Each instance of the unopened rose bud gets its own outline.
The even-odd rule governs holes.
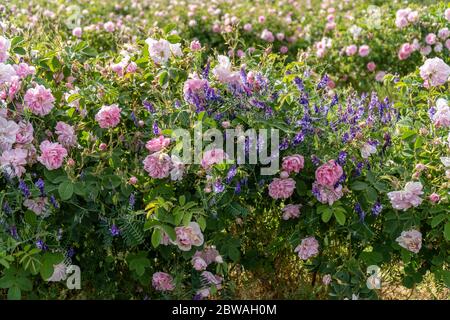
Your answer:
[[[229,128],[231,124],[230,123],[229,121],[223,121],[221,124],[224,129],[225,129]]]
[[[75,161],[71,158],[70,157],[67,161],[67,165],[70,167],[74,166],[75,165]]]
[[[433,193],[429,196],[429,200],[433,203],[438,203],[440,201],[440,197],[437,193]]]
[[[415,168],[416,171],[422,171],[426,169],[426,166],[423,164],[420,163],[416,165]]]
[[[139,120],[138,123],[139,126],[142,127],[146,124],[145,123],[143,120]]]
[[[208,186],[204,188],[204,192],[206,193],[210,193],[212,190],[210,189],[212,188]]]
[[[129,182],[130,185],[135,185],[138,181],[138,180],[135,176],[131,176],[133,177],[130,177]]]
[[[99,145],[99,149],[102,151],[105,151],[107,148],[107,144],[106,143],[102,143]]]
[[[285,179],[289,177],[289,173],[285,171],[282,171],[280,174],[280,178]]]

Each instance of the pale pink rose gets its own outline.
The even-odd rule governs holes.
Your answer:
[[[411,23],[415,23],[419,20],[419,16],[417,11],[414,11],[410,12],[407,16],[407,20]]]
[[[313,237],[308,237],[303,239],[299,245],[295,248],[294,252],[298,253],[298,255],[302,260],[306,260],[319,254],[319,244],[317,240]]]
[[[52,94],[50,90],[41,85],[36,85],[36,87],[28,89],[24,97],[25,106],[34,114],[37,115],[44,116],[50,113],[54,106],[55,99]]]
[[[162,272],[157,272],[153,274],[152,279],[152,286],[158,291],[172,291],[175,289],[175,285],[174,285],[172,276],[166,273]]]
[[[376,73],[375,78],[376,81],[381,82],[383,81],[386,74],[386,72],[384,71],[380,71]]]
[[[435,126],[439,128],[441,127],[446,128],[446,127],[450,127],[450,108],[446,100],[441,98],[436,101],[436,111],[432,117],[433,122]]]
[[[28,75],[32,75],[35,74],[35,68],[32,66],[27,65],[29,64],[24,63],[20,63],[16,65],[13,65],[17,76],[22,79],[26,78]]]
[[[171,165],[171,158],[167,154],[163,153],[153,153],[145,158],[143,162],[144,166],[144,170],[148,172],[149,176],[156,179],[162,179],[168,177],[170,173]]]
[[[355,55],[358,49],[357,50],[357,46],[352,44],[352,45],[347,46],[345,50],[345,52],[347,56],[351,56]]]
[[[450,22],[450,8],[447,8],[444,13],[444,15],[446,19],[446,20]]]
[[[261,37],[260,35],[261,39],[262,39],[268,42],[274,42],[275,38],[272,32],[267,29],[264,29],[262,32]]]
[[[9,53],[8,52],[10,48],[11,44],[10,40],[2,36],[0,36],[0,63],[6,62],[7,61],[9,57]]]
[[[244,31],[249,32],[252,30],[252,25],[250,23],[246,23],[243,27]]]
[[[170,144],[170,138],[166,138],[162,135],[159,136],[159,137],[149,140],[146,144],[146,148],[151,152],[156,152],[160,151],[165,148]]]
[[[418,231],[413,229],[408,231],[403,231],[399,237],[396,240],[400,246],[414,253],[418,253],[420,251],[422,244],[422,234]]]
[[[121,62],[113,64],[111,64],[111,70],[116,73],[119,77],[122,77],[124,74],[125,69],[126,65],[122,60]]]
[[[447,39],[445,43],[445,47],[448,48],[446,49],[450,51],[450,39]]]
[[[150,56],[155,63],[160,65],[165,63],[169,60],[171,53],[171,49],[170,44],[167,40],[163,39],[157,40],[151,38],[147,38],[145,42],[147,43]]]
[[[438,37],[443,40],[446,40],[450,35],[450,30],[447,28],[443,28],[438,31]]]
[[[223,278],[217,275],[215,275],[208,271],[203,271],[201,275],[203,280],[209,285],[214,285],[217,289],[221,289],[221,284],[223,280]]]
[[[54,170],[59,168],[62,166],[64,159],[68,154],[66,149],[58,143],[52,143],[45,139],[40,145],[41,155],[37,159],[40,163],[44,165],[48,170]]]
[[[226,153],[221,149],[216,148],[216,149],[209,150],[204,153],[202,158],[201,165],[204,169],[208,169],[215,164],[219,164],[223,162],[227,157]]]
[[[314,194],[320,203],[331,205],[338,200],[343,196],[342,185],[338,185],[337,187],[331,186],[327,186],[319,184],[316,182],[314,182],[312,188],[313,194]]]
[[[176,235],[176,239],[174,243],[177,245],[180,250],[185,251],[190,251],[193,246],[200,246],[204,243],[204,238],[198,223],[194,222],[190,222],[188,226],[176,227],[175,229]]]
[[[215,247],[216,246],[205,246],[205,248],[201,251],[197,251],[194,255],[192,261],[191,261],[195,269],[201,271],[195,267],[195,263],[197,263],[199,267],[200,266],[204,265],[204,269],[201,270],[205,270],[207,266],[214,262],[219,263],[223,263],[223,260],[219,253]],[[199,259],[199,261],[195,261],[195,260]]]
[[[48,200],[47,197],[38,197],[40,198],[32,199],[26,199],[22,204],[37,215],[42,215],[45,211],[48,204]]]
[[[433,33],[429,33],[425,38],[425,42],[429,45],[431,45],[435,44],[437,36]]]
[[[284,33],[278,33],[277,32],[276,37],[278,41],[283,41],[285,37]]]
[[[119,123],[121,118],[121,108],[119,108],[117,104],[113,104],[113,105],[102,106],[102,107],[96,115],[95,118],[101,128],[112,128],[116,127]]]
[[[29,144],[33,141],[34,137],[34,135],[33,137],[34,131],[33,127],[31,123],[26,121],[21,121],[19,124],[19,129],[16,135],[16,143],[24,145],[25,144]]]
[[[266,19],[264,15],[263,17],[262,15],[258,17],[258,22],[260,23],[264,23]]]
[[[72,30],[72,35],[78,38],[81,38],[82,34],[82,29],[79,27],[77,27]]]
[[[115,30],[115,24],[111,21],[107,21],[109,22],[106,22],[103,26],[105,30],[106,31],[110,33],[114,32]]]
[[[328,162],[322,165],[318,168],[317,168],[315,173],[316,181],[320,184],[324,186],[329,186],[331,187],[335,185],[343,174],[343,170],[342,167],[333,160],[329,160]]]
[[[426,46],[424,46],[420,48],[420,53],[425,56],[429,55],[432,51],[432,47],[428,45]]]
[[[283,213],[283,219],[286,220],[294,218],[298,218],[300,214],[300,210],[301,206],[300,204],[295,205],[293,204],[288,204],[282,209]]]
[[[298,173],[304,168],[304,157],[300,155],[296,154],[295,155],[289,156],[283,158],[282,167],[286,172],[291,173],[293,172]]]
[[[206,270],[207,266],[206,262],[200,257],[198,257],[194,256],[192,260],[192,264],[194,269],[198,271],[201,271]]]
[[[367,45],[362,45],[361,47],[360,45],[359,52],[358,50],[360,56],[363,57],[367,56],[370,52],[370,47]]]
[[[197,40],[193,40],[190,44],[190,50],[193,51],[197,51],[201,50],[202,46],[201,48],[201,43]]]
[[[16,177],[21,177],[26,171],[24,166],[27,164],[27,158],[28,154],[27,150],[16,148],[17,149],[12,149],[4,151],[0,156],[0,166],[2,170],[8,174],[11,178]]]
[[[438,203],[440,201],[440,197],[437,193],[433,193],[429,196],[429,200],[433,203]]]
[[[438,42],[434,45],[434,48],[433,48],[436,53],[438,53],[442,52],[443,48],[443,47],[442,43]]]
[[[413,46],[412,45],[408,43],[403,43],[398,53],[398,57],[400,60],[404,60],[407,59],[411,55],[414,50]]]
[[[56,131],[55,132],[58,136],[58,142],[62,144],[62,145],[66,147],[70,147],[76,145],[77,143],[77,136],[76,136],[74,128],[68,124],[65,123],[61,121],[58,121],[56,127],[55,126]]]
[[[133,61],[129,63],[126,69],[126,72],[129,73],[133,73],[137,72],[138,68],[137,64]]]
[[[288,47],[287,46],[284,46],[280,47],[280,53],[282,54],[286,54],[288,51]]]
[[[425,62],[420,68],[420,75],[424,81],[425,88],[430,86],[434,87],[442,85],[447,82],[450,75],[450,67],[442,59],[435,57],[437,58],[427,59]]]
[[[272,182],[270,183],[269,188],[269,195],[274,199],[284,199],[288,198],[292,195],[295,188],[296,183],[294,179],[288,178],[284,179],[274,178]]]
[[[332,279],[331,275],[329,274],[325,274],[327,275],[324,275],[322,279],[322,283],[326,286],[327,286],[331,283]]]
[[[404,190],[390,192],[387,194],[389,198],[394,209],[401,210],[405,211],[410,208],[419,206],[424,200],[419,196],[423,194],[422,188],[424,188],[420,182],[408,182],[405,186]]]
[[[19,133],[20,127],[16,122],[9,120],[6,119],[0,116],[0,150],[7,150],[11,149],[17,138],[17,134]]]
[[[130,185],[136,185],[138,181],[137,177],[133,176],[131,177],[130,177],[129,181],[128,181]]]
[[[371,72],[373,72],[376,68],[376,64],[373,62],[369,62],[367,65],[367,70]]]

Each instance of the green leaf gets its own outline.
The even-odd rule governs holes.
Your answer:
[[[448,222],[445,224],[444,231],[444,235],[446,239],[446,240],[450,241],[450,222]]]
[[[330,208],[326,208],[326,209],[322,211],[322,216],[321,214],[322,221],[326,223],[330,220],[333,213],[332,209]]]
[[[63,255],[59,253],[48,253],[48,252],[44,254],[42,261],[42,265],[40,269],[40,273],[43,280],[47,280],[48,279],[53,275],[54,269],[54,265],[61,263],[64,259]]]
[[[15,285],[11,287],[8,290],[7,296],[8,300],[20,300],[21,298],[21,291],[19,287]]]
[[[436,216],[431,220],[431,227],[434,228],[438,225],[443,221],[447,219],[448,215],[449,214],[440,214]]]
[[[334,213],[334,215],[337,221],[340,225],[344,225],[346,221],[346,217],[344,213],[340,210],[335,210]]]
[[[160,245],[162,238],[162,234],[161,229],[157,228],[156,227],[153,231],[151,238],[151,242],[153,247],[156,248]]]
[[[72,183],[69,181],[64,181],[64,182],[60,184],[58,188],[58,192],[60,196],[61,200],[65,201],[70,199],[72,196],[74,191],[74,187]]]
[[[206,221],[204,217],[203,216],[199,216],[201,217],[197,218],[197,222],[199,225],[202,231],[204,231],[206,228]]]
[[[183,217],[183,224],[184,226],[188,226],[191,221],[192,217],[192,212],[186,212]]]
[[[173,242],[174,241],[176,240],[176,234],[174,228],[168,225],[164,224],[163,224],[160,226]]]
[[[13,50],[14,53],[21,55],[26,55],[26,50],[24,48],[20,47],[15,47]]]
[[[173,35],[169,35],[166,39],[168,41],[173,44],[180,43],[181,39],[181,37],[175,34],[171,34]]]
[[[129,268],[130,270],[134,270],[138,275],[138,276],[142,276],[144,274],[145,270],[145,269],[150,267],[150,260],[144,256],[138,255],[137,256],[129,261]]]
[[[186,202],[186,197],[183,195],[179,197],[179,202],[181,206],[184,206]]]
[[[169,79],[169,75],[167,71],[164,71],[159,74],[159,84],[163,87],[168,83]]]

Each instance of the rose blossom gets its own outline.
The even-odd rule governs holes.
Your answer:
[[[315,173],[315,177],[318,184],[325,186],[334,186],[338,181],[342,175],[343,171],[342,167],[333,160],[329,160],[328,162],[322,165],[318,168],[317,169]]]
[[[438,203],[440,201],[440,197],[437,193],[433,193],[429,196],[429,200],[433,203]]]
[[[363,45],[361,46],[360,46],[359,50],[359,54],[362,58],[363,57],[367,56],[370,52],[370,47],[367,45]]]
[[[153,153],[145,158],[143,162],[144,166],[144,170],[147,171],[150,177],[158,179],[162,179],[168,177],[170,172],[171,164],[171,158],[167,154],[163,153]]]
[[[204,169],[209,169],[213,165],[222,163],[227,157],[226,153],[221,149],[215,148],[216,149],[209,150],[204,153],[202,158],[201,165]]]
[[[156,152],[161,150],[167,147],[170,143],[170,138],[166,138],[162,135],[159,136],[159,137],[149,140],[146,144],[146,148],[151,152]]]
[[[286,220],[293,218],[298,218],[300,214],[300,210],[301,206],[300,204],[295,205],[293,204],[288,204],[282,209],[283,213],[283,219]]]
[[[425,38],[425,42],[429,45],[431,45],[435,44],[436,40],[436,35],[433,33],[429,33]]]
[[[330,274],[325,274],[327,275],[324,275],[322,279],[322,283],[326,286],[328,286],[331,282],[332,278]]]
[[[420,197],[423,193],[422,189],[423,187],[420,182],[408,182],[405,186],[404,190],[390,192],[387,194],[389,198],[394,209],[401,210],[405,211],[410,208],[419,206],[423,201]]]
[[[22,204],[37,215],[39,215],[43,214],[48,204],[48,201],[47,197],[38,197],[40,198],[32,199],[26,199]]]
[[[371,61],[371,63],[370,61],[367,65],[367,70],[371,72],[372,72],[376,69],[376,65],[375,63]]]
[[[175,289],[175,285],[174,285],[172,276],[166,273],[162,272],[157,272],[153,274],[152,279],[152,284],[154,288],[158,291],[172,291]]]
[[[36,85],[36,87],[28,89],[24,97],[25,106],[30,109],[33,114],[37,115],[44,116],[50,113],[54,106],[53,104],[55,100],[50,90],[41,85]]]
[[[6,62],[7,61],[9,57],[9,53],[8,52],[10,48],[11,43],[10,42],[8,39],[2,36],[0,36],[0,63]]]
[[[337,187],[332,186],[328,186],[322,185],[316,182],[314,182],[312,187],[312,191],[318,201],[324,204],[328,204],[331,205],[338,200],[343,196],[342,185],[338,185]]]
[[[319,252],[319,244],[317,240],[313,237],[308,237],[303,239],[299,245],[295,248],[294,252],[298,253],[298,256],[303,260],[307,260],[312,257],[316,256]]]
[[[291,173],[293,172],[298,173],[304,168],[304,157],[300,155],[296,154],[295,155],[284,157],[283,160],[282,167],[286,172]]]
[[[5,171],[11,178],[16,177],[21,177],[26,171],[24,166],[27,164],[27,158],[28,154],[27,150],[19,148],[8,150],[3,152],[0,156],[0,165],[1,169]]]
[[[431,86],[435,87],[442,85],[447,82],[450,75],[450,67],[442,59],[438,58],[434,58],[430,59],[427,59],[424,64],[420,68],[420,75],[424,81],[424,84],[427,88]]]
[[[450,108],[448,105],[447,101],[441,98],[436,101],[436,112],[432,115],[432,119],[435,126],[439,128],[442,127],[450,127]]]
[[[399,237],[396,240],[400,246],[414,253],[418,253],[420,251],[422,243],[422,234],[418,231],[413,229],[408,231],[403,231]]]
[[[119,108],[117,104],[112,104],[114,105],[110,105],[102,106],[102,107],[98,112],[95,117],[95,120],[100,124],[98,125],[102,128],[112,128],[116,127],[119,123],[121,118],[121,108]]]
[[[198,223],[194,222],[190,222],[188,226],[177,227],[175,228],[176,238],[174,244],[176,244],[180,250],[185,251],[190,251],[193,246],[200,246],[204,243],[204,238]]]
[[[8,150],[12,148],[12,146],[16,141],[18,132],[19,134],[20,127],[14,121],[8,120],[0,116],[0,150]]]
[[[443,40],[446,40],[450,35],[450,30],[447,28],[443,28],[438,31],[438,37]]]
[[[72,35],[76,37],[81,38],[82,34],[82,29],[79,27],[77,27],[72,30]]]
[[[357,50],[357,46],[355,45],[350,45],[346,47],[345,52],[347,56],[354,56],[352,55],[356,54]]]
[[[151,38],[147,38],[145,42],[147,43],[150,57],[152,58],[155,63],[160,65],[165,63],[169,60],[171,53],[171,49],[170,44],[167,40],[163,39],[157,40]]]
[[[40,145],[41,155],[37,159],[40,163],[44,165],[48,170],[52,170],[57,169],[61,167],[64,159],[67,155],[67,150],[63,146],[58,143],[52,143],[45,139]]]
[[[269,188],[269,195],[274,199],[284,199],[288,198],[292,195],[295,188],[296,183],[294,179],[289,178],[283,179],[278,178],[274,178],[272,182],[270,183]]]
[[[115,24],[111,21],[107,21],[109,22],[106,22],[103,26],[105,30],[106,31],[110,33],[114,32],[115,30]]]
[[[444,15],[446,19],[446,20],[450,22],[450,8],[447,8],[444,13]]]

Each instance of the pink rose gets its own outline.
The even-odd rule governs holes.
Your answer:
[[[75,131],[73,127],[61,121],[58,121],[56,127],[55,126],[56,131],[55,131],[58,136],[58,142],[62,144],[63,146],[68,147],[74,146],[77,142],[77,137],[75,133]]]
[[[412,230],[408,231],[403,231],[399,237],[396,240],[400,246],[414,253],[418,253],[420,251],[422,243],[422,235],[419,231],[415,230]]]
[[[312,257],[316,256],[319,252],[319,244],[317,240],[313,237],[308,237],[303,239],[299,245],[295,248],[294,252],[298,253],[298,256],[303,260],[307,260]]]
[[[282,209],[283,213],[283,219],[286,220],[293,218],[298,218],[300,214],[300,209],[301,205],[299,204],[296,205],[292,204],[288,204]]]
[[[304,157],[300,155],[296,154],[295,155],[284,157],[283,160],[282,166],[283,170],[289,173],[296,172],[294,173],[299,173],[302,168],[303,170],[304,166]]]
[[[59,168],[62,166],[64,159],[68,154],[66,149],[58,143],[52,143],[45,139],[40,145],[41,155],[37,159],[40,163],[44,165],[48,170],[54,170]]]
[[[431,86],[434,87],[443,85],[447,82],[450,75],[450,67],[442,59],[435,57],[437,58],[427,59],[425,62],[420,68],[420,75],[424,81],[424,84],[427,88]]]
[[[370,52],[370,47],[367,45],[362,45],[359,49],[359,54],[362,58],[363,57],[367,56]]]
[[[157,272],[153,274],[152,279],[152,284],[154,288],[158,291],[172,291],[175,289],[175,285],[174,285],[172,276],[166,273],[162,272]]]
[[[314,182],[312,187],[312,191],[315,196],[320,203],[331,205],[338,200],[343,196],[342,186],[340,184],[336,187],[332,186],[327,186],[319,184],[316,182]]]
[[[438,203],[440,201],[440,197],[437,193],[433,193],[429,196],[429,200],[433,203]]]
[[[431,45],[435,44],[437,36],[433,33],[429,33],[425,38],[425,42],[429,45]]]
[[[95,118],[101,128],[112,128],[116,127],[119,123],[121,118],[121,108],[119,108],[117,104],[107,106],[103,106],[96,115]]]
[[[176,237],[176,241],[174,242],[180,250],[185,251],[190,251],[193,246],[200,246],[204,243],[204,238],[198,223],[194,222],[190,222],[188,226],[176,227],[175,229]]]
[[[170,138],[166,138],[162,135],[161,135],[157,138],[156,138],[149,140],[146,144],[146,148],[151,152],[157,152],[167,147],[170,143]]]
[[[328,162],[322,165],[318,168],[317,169],[315,173],[316,181],[321,185],[325,186],[329,186],[331,187],[335,185],[343,174],[343,170],[342,167],[333,160],[329,160]]]
[[[376,68],[376,64],[373,62],[369,62],[367,65],[367,70],[371,72],[373,72]]]
[[[82,29],[79,27],[77,27],[72,30],[72,35],[79,38],[82,36]]]
[[[296,183],[294,179],[289,178],[283,179],[276,178],[270,183],[269,188],[269,195],[274,199],[284,199],[288,198],[292,195],[295,188]]]
[[[24,166],[27,164],[27,158],[28,154],[27,150],[19,148],[15,148],[17,149],[12,149],[3,151],[0,156],[0,168],[9,175],[10,178],[17,177],[21,177],[26,171]]]
[[[204,169],[208,169],[215,164],[219,164],[223,162],[226,158],[227,156],[225,152],[221,149],[216,148],[216,149],[209,150],[204,153],[202,158],[201,165]]]
[[[55,100],[50,90],[41,85],[37,85],[35,88],[31,88],[26,91],[24,98],[25,106],[30,109],[33,114],[37,115],[44,116],[50,113],[54,106],[53,104]]]

